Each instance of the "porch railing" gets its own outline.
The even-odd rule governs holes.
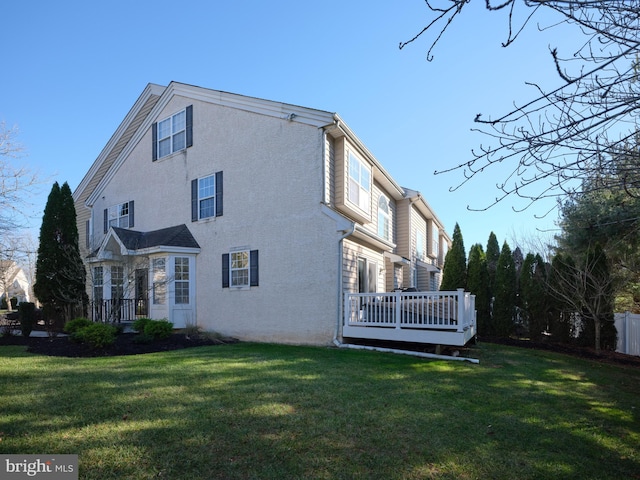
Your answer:
[[[365,327],[385,327],[399,329],[418,329],[445,330],[459,332],[464,332],[476,326],[475,296],[460,289],[456,291],[414,292],[364,293],[349,293],[345,295],[345,325],[352,327],[360,326]]]
[[[147,300],[143,299],[127,299],[120,298],[116,299],[109,299],[97,302],[91,302],[90,307],[90,314],[91,318],[94,322],[111,323],[131,322],[140,317],[148,315],[148,309]]]

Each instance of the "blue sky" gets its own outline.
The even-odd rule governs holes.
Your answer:
[[[524,81],[535,81],[548,86],[557,85],[548,51],[553,32],[539,32],[533,27],[512,48],[500,48],[508,32],[505,14],[490,14],[483,9],[484,2],[474,1],[434,51],[434,62],[425,60],[430,38],[421,39],[399,51],[398,44],[416,34],[431,18],[423,0],[407,0],[403,2],[326,0],[320,3],[295,0],[182,1],[179,5],[168,1],[52,2],[26,0],[4,4],[0,34],[3,46],[3,72],[0,76],[0,120],[18,127],[26,155],[22,161],[48,181],[34,199],[35,229],[39,228],[46,197],[53,182],[68,183],[73,191],[148,82],[166,85],[174,81],[335,112],[339,114],[401,185],[421,191],[451,234],[456,222],[460,225],[467,250],[474,243],[485,244],[492,230],[502,244],[551,235],[538,232],[554,228],[555,213],[539,221],[534,216],[545,212],[550,204],[538,205],[520,214],[511,210],[524,206],[514,198],[484,212],[469,212],[466,206],[485,207],[499,194],[494,185],[503,178],[499,171],[488,171],[455,192],[448,191],[462,180],[462,172],[433,176],[435,172],[471,159],[471,150],[488,139],[471,131],[476,113],[497,115],[508,110],[514,101],[522,103],[535,93]]]

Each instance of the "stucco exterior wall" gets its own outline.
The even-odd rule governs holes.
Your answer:
[[[155,120],[160,120],[177,112],[189,105],[193,105],[193,147],[152,162],[151,128],[144,136],[113,177],[94,206],[94,233],[99,237],[103,229],[100,215],[104,208],[131,200],[135,201],[135,231],[149,231],[185,223],[201,247],[201,251],[196,257],[194,289],[196,287],[197,321],[202,328],[249,341],[276,341],[282,343],[329,344],[333,337],[337,309],[338,235],[334,222],[320,211],[323,198],[323,137],[321,129],[292,121],[174,96]],[[191,223],[191,180],[219,172],[224,174],[224,212],[222,216]],[[259,251],[259,286],[246,289],[222,288],[222,255],[236,247]]]

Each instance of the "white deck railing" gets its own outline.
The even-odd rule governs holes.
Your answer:
[[[354,327],[384,327],[402,329],[444,330],[458,332],[465,332],[471,329],[475,332],[476,324],[475,296],[460,289],[456,291],[410,292],[372,293],[349,293],[345,295],[345,326]]]

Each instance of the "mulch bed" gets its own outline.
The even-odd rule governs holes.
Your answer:
[[[20,335],[0,336],[0,347],[4,345],[22,345],[27,346],[27,351],[32,353],[50,356],[79,357],[100,357],[109,356],[132,355],[174,350],[202,346],[221,345],[238,342],[232,338],[212,338],[204,336],[190,337],[180,333],[174,333],[167,339],[154,341],[150,343],[139,343],[135,341],[137,334],[133,333],[124,333],[117,336],[114,344],[105,348],[96,349],[86,344],[81,344],[71,341],[68,336],[48,337],[24,337]]]
[[[549,351],[592,360],[604,363],[609,363],[628,366],[640,369],[640,356],[627,355],[603,349],[598,355],[593,348],[582,347],[575,345],[568,345],[550,342],[536,342],[525,339],[493,337],[483,336],[478,338],[478,343],[491,343]],[[349,339],[348,343],[420,352],[437,353],[436,346],[426,344],[403,342],[380,341],[359,339]],[[442,347],[441,354],[447,356],[457,356],[474,358],[473,342],[465,347]]]
[[[50,356],[79,357],[97,357],[141,354],[174,350],[202,346],[222,345],[239,342],[233,338],[214,338],[203,336],[190,337],[182,333],[174,333],[170,338],[149,343],[138,343],[135,339],[138,335],[134,333],[124,333],[116,336],[116,341],[111,347],[96,349],[88,345],[72,342],[68,336],[48,337],[24,337],[20,335],[0,336],[0,347],[4,345],[15,345],[26,346],[28,352]],[[479,337],[478,342],[493,343],[555,352],[593,360],[601,362],[640,368],[640,356],[626,355],[612,351],[604,350],[597,354],[594,349],[572,345],[559,344],[551,342],[535,342],[523,339],[491,337]],[[472,348],[455,348],[444,349],[443,354],[451,354],[453,350],[463,350],[466,356],[472,356]],[[410,350],[425,351],[425,345],[403,344],[401,348]],[[398,348],[398,344],[390,345],[386,343],[382,346]]]
[[[554,343],[555,342],[533,341],[524,339],[493,337],[479,337],[479,342],[493,343],[555,352],[606,363],[610,363],[640,368],[640,356],[628,355],[609,350],[602,350],[598,353],[594,348],[584,347],[575,345]]]

